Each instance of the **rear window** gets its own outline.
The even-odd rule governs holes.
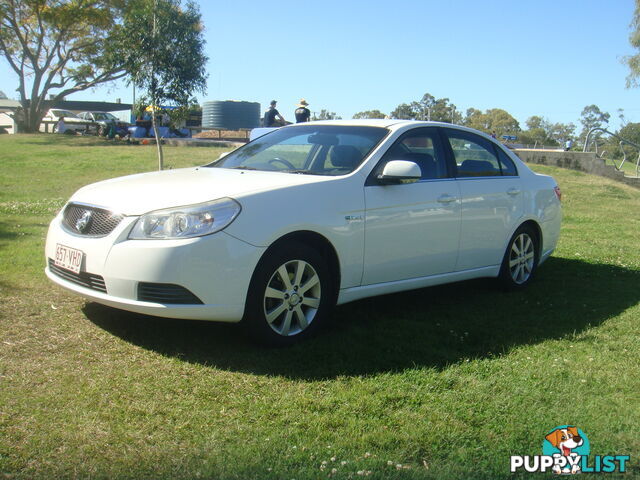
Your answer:
[[[513,162],[502,150],[487,139],[470,132],[446,129],[446,132],[453,155],[455,160],[458,178],[473,177],[482,177],[513,176],[517,175],[517,171]]]

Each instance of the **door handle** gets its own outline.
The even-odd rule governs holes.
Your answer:
[[[450,203],[455,201],[456,199],[457,198],[448,194],[444,194],[439,197],[438,197],[437,201],[441,203]]]
[[[521,190],[514,187],[515,188],[511,188],[506,192],[510,195],[513,196],[517,195],[521,193]]]

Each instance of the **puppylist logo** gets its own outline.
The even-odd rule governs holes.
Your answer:
[[[542,444],[542,455],[528,456],[510,456],[510,470],[512,474],[519,471],[534,472],[545,472],[550,470],[555,473],[566,475],[582,473],[623,473],[627,471],[627,464],[630,459],[630,455],[590,455],[591,446],[586,434],[580,429],[572,425],[563,425],[553,429],[546,434]]]

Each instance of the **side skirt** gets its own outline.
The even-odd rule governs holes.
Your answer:
[[[449,273],[382,283],[341,289],[338,298],[337,304],[342,304],[368,297],[393,293],[443,284],[485,277],[498,277],[500,270],[500,265]]]

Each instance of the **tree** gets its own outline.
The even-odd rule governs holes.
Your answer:
[[[152,112],[152,120],[158,152],[159,169],[163,169],[163,153],[156,122],[156,113],[162,105],[187,106],[195,91],[205,92],[207,78],[205,66],[208,59],[204,53],[203,27],[200,14],[195,4],[189,1],[183,9],[180,0],[137,0],[131,4],[124,17],[124,23],[119,36],[119,45],[129,45],[128,49],[122,49],[123,70],[129,75],[130,82],[147,93],[150,100]]]
[[[469,127],[489,133],[495,132],[496,136],[518,133],[520,130],[519,122],[505,110],[499,109],[490,109],[483,113],[479,110],[472,108],[468,109],[464,124]]]
[[[531,116],[525,122],[527,129],[519,134],[520,143],[529,144],[536,144],[547,145],[554,142],[550,138],[549,134],[551,126],[547,120],[539,116]]]
[[[463,125],[468,126],[476,125],[479,126],[484,125],[483,115],[482,111],[471,107],[466,110],[465,118],[463,120]]]
[[[609,136],[605,138],[603,142],[598,142],[602,152],[606,152],[606,156],[621,159],[626,155],[630,159],[636,160],[638,155],[638,150],[632,146],[621,141],[621,139],[629,141],[634,143],[640,145],[640,123],[635,123],[631,122],[626,124],[616,132],[619,137]]]
[[[640,145],[640,123],[627,123],[624,127],[619,130],[618,135],[624,139],[635,143]]]
[[[322,109],[319,114],[316,114],[315,111],[311,120],[313,121],[326,120],[337,120],[342,118],[339,116],[337,116],[335,112],[329,112],[328,110]]]
[[[119,27],[127,0],[0,0],[0,51],[19,80],[18,91],[22,108],[21,117],[23,131],[37,131],[43,116],[50,105],[70,94],[89,89],[98,85],[118,79],[125,75],[114,45],[113,38]]]
[[[640,0],[635,0],[635,8],[631,24],[632,31],[630,37],[629,36],[630,44],[639,52],[634,55],[624,57],[623,61],[628,65],[630,72],[626,80],[627,88],[639,86],[640,73]]]
[[[586,141],[586,137],[590,130],[594,128],[604,128],[609,121],[610,115],[609,113],[601,111],[598,106],[593,104],[585,107],[581,113],[581,121],[583,128],[581,135]],[[599,138],[600,134],[596,134],[596,138]]]
[[[377,110],[371,110],[355,113],[352,118],[355,119],[383,119],[387,117],[387,115],[383,113],[376,109]]]
[[[554,145],[564,144],[568,140],[575,140],[575,132],[576,126],[572,123],[567,124],[559,123],[552,123],[540,116],[532,116],[527,119],[525,123],[528,129],[518,134],[521,143],[529,144]]]
[[[424,95],[421,103],[428,107],[428,112],[431,121],[437,121],[449,123],[461,123],[462,119],[462,116],[454,104],[450,103],[449,98],[436,99],[432,96],[428,94]]]
[[[541,129],[547,132],[549,128],[549,122],[542,117],[538,116],[532,116],[527,119],[525,123],[528,129],[531,130],[537,129]]]
[[[415,111],[413,106],[403,103],[397,107],[394,111],[392,111],[390,116],[395,119],[402,119],[407,120],[412,119],[416,119],[419,113]]]
[[[574,141],[576,139],[575,135],[576,125],[572,123],[565,124],[563,123],[555,123],[550,126],[548,132],[548,137],[553,140],[559,144],[562,144],[568,140]]]
[[[391,114],[391,118],[437,121],[452,123],[461,123],[462,119],[462,115],[457,110],[456,106],[450,102],[448,98],[437,99],[429,93],[425,93],[420,101],[415,101],[410,104],[400,104]]]

